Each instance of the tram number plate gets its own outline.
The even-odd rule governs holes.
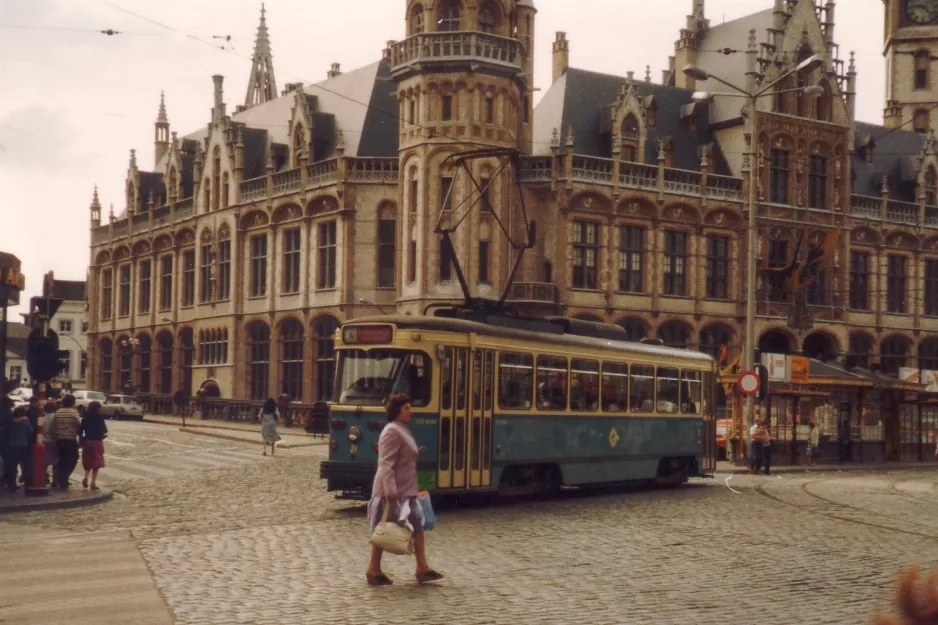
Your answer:
[[[349,450],[350,454],[354,454],[357,453],[358,449],[358,445],[356,444],[351,444]]]

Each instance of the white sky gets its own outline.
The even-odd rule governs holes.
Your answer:
[[[136,148],[139,168],[149,171],[153,163],[153,128],[161,90],[165,90],[171,129],[182,135],[206,125],[210,118],[213,73],[224,74],[228,111],[243,102],[260,5],[257,0],[0,0],[0,250],[18,255],[28,279],[22,302],[41,291],[42,275],[52,269],[58,279],[84,280],[89,259],[89,207],[94,183],[99,185],[105,223],[110,202],[120,214],[130,148]],[[658,82],[693,0],[538,0],[536,86],[546,90],[551,82],[551,43],[557,30],[568,32],[573,67],[623,75],[631,69],[640,80],[650,64],[653,81]],[[387,41],[404,37],[404,0],[266,0],[278,90],[288,82],[319,82],[334,61],[347,71],[378,60]],[[842,59],[855,49],[858,68],[858,118],[881,123],[884,81],[882,0],[842,0],[838,3],[836,32]],[[772,7],[772,0],[707,0],[707,14],[713,24]],[[215,49],[186,35],[205,40],[230,35],[233,52]],[[115,37],[67,29],[110,29],[125,32]],[[128,10],[180,31],[176,33],[118,9]]]

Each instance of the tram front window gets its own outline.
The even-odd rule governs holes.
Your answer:
[[[414,406],[425,406],[429,401],[430,385],[429,381],[430,361],[426,354],[401,350],[340,350],[337,370],[339,379],[336,387],[338,396],[335,400],[341,404],[366,405],[383,405],[391,393],[403,393],[410,396]]]

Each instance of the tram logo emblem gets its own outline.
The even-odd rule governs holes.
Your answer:
[[[610,431],[608,437],[609,443],[612,448],[615,448],[621,437],[620,436],[617,430],[613,427]]]

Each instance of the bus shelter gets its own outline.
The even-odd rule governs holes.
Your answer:
[[[796,381],[770,383],[769,396],[765,402],[756,401],[755,414],[756,419],[769,419],[773,443],[773,461],[777,464],[805,464],[811,422],[820,429],[818,464],[854,463],[921,462],[935,458],[938,429],[938,396],[925,393],[925,386],[861,369],[847,369],[834,363],[808,359],[808,367]],[[743,400],[734,384],[734,427],[730,437],[736,439],[735,449],[739,450],[740,434],[752,424],[743,424]],[[727,385],[735,381],[734,375],[720,378]],[[736,464],[745,464],[745,457],[737,452]]]

